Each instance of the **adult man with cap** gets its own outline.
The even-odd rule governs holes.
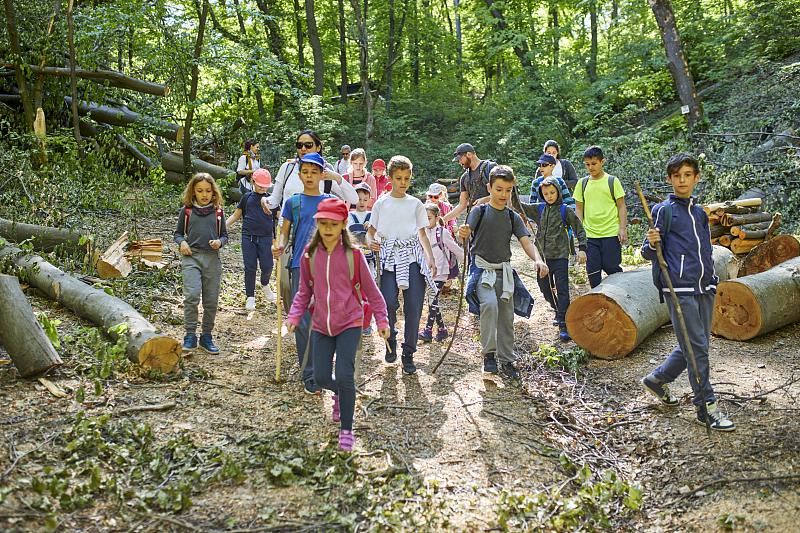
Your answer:
[[[335,172],[341,175],[348,174],[351,170],[350,159],[351,147],[348,145],[343,145],[341,149],[341,159],[337,160],[333,168],[334,172]]]
[[[498,164],[488,159],[482,161],[476,156],[474,148],[470,143],[461,143],[455,151],[453,162],[458,162],[465,170],[459,180],[459,186],[460,196],[458,205],[443,218],[444,223],[452,220],[465,211],[470,203],[474,206],[489,202],[489,194],[487,186],[489,182],[489,175],[492,169]]]

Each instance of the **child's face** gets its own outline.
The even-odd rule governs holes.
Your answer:
[[[427,197],[428,202],[433,203],[438,205],[440,202],[440,196],[438,195],[432,195],[428,194]]]
[[[319,184],[323,176],[321,167],[313,163],[301,163],[299,172],[299,176],[304,186],[306,191],[319,191]]]
[[[323,244],[326,248],[330,248],[337,243],[341,236],[344,227],[344,223],[343,221],[328,219],[318,219],[317,222],[319,231]]]
[[[689,165],[684,165],[667,177],[667,181],[672,185],[676,196],[684,198],[689,198],[692,193],[694,185],[700,181],[700,173],[695,174],[694,168]]]
[[[363,212],[367,210],[368,204],[370,198],[370,194],[369,194],[364,191],[359,190],[358,193],[359,200],[356,208],[358,212]]]
[[[432,213],[430,211],[426,211],[428,219],[429,224],[427,228],[432,229],[436,226],[437,221],[437,217]]]
[[[586,168],[589,173],[593,178],[597,178],[601,177],[604,173],[603,166],[606,160],[595,157],[584,158]]]
[[[557,200],[558,196],[558,191],[556,187],[551,185],[545,185],[541,187],[541,193],[543,198],[545,202],[549,204],[553,204]]]
[[[551,176],[554,168],[554,165],[547,163],[540,163],[539,166],[540,171],[542,175],[542,176],[546,178]]]
[[[194,197],[197,204],[201,206],[205,206],[213,202],[214,198],[214,194],[212,184],[204,180],[196,183],[194,187]]]
[[[514,182],[496,178],[493,184],[487,185],[490,195],[490,201],[493,206],[500,209],[504,207],[510,198],[513,190]]]
[[[353,172],[359,174],[363,173],[366,162],[365,158],[358,158],[356,159],[351,159],[350,163],[352,167]]]
[[[259,186],[257,183],[253,182],[253,186],[254,190],[257,194],[264,194],[266,193],[268,188]]]
[[[383,177],[383,176],[385,172],[385,168],[381,167],[373,167],[372,171],[373,175],[377,178]]]
[[[412,171],[411,169],[396,169],[391,176],[389,174],[389,179],[392,185],[392,196],[399,197],[403,197],[410,186]]]

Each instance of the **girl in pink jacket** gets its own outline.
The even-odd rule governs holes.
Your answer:
[[[286,320],[289,333],[294,331],[314,298],[312,313],[313,357],[314,379],[317,385],[333,392],[333,421],[340,422],[339,445],[344,451],[351,451],[355,443],[352,428],[355,403],[355,370],[356,356],[362,336],[363,312],[361,300],[366,300],[376,320],[380,335],[385,339],[390,336],[386,304],[373,279],[366,261],[346,229],[348,210],[346,203],[338,199],[330,198],[322,201],[314,218],[318,220],[318,227],[307,247],[301,262],[299,287]],[[334,354],[336,354],[335,378],[331,378]],[[353,279],[349,276],[353,264]]]

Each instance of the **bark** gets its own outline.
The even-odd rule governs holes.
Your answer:
[[[180,172],[171,171],[169,170],[165,170],[165,181],[172,183],[178,184],[182,184],[187,181],[184,174]]]
[[[117,240],[112,243],[104,253],[100,255],[95,265],[98,275],[102,279],[109,279],[123,277],[127,277],[131,271],[131,266],[125,256],[124,249],[127,243],[128,231],[125,231]]]
[[[347,85],[348,87],[347,58],[345,42],[345,25],[344,4],[344,0],[338,0],[339,14],[339,43],[340,65],[341,78],[340,93],[340,97],[342,105],[347,105],[348,96]]]
[[[119,142],[133,158],[142,163],[146,169],[155,168],[155,165],[149,157],[145,155],[134,146],[130,143],[120,134],[116,134],[116,137]]]
[[[731,233],[733,228],[728,227],[720,225],[715,225],[710,227],[711,238],[718,238],[724,235]]]
[[[314,95],[322,96],[324,89],[324,59],[315,17],[315,11],[314,0],[305,0],[306,18],[306,22],[309,40],[312,50],[314,61]]]
[[[596,0],[590,0],[589,2],[591,39],[590,54],[589,60],[587,64],[587,73],[590,83],[594,83],[598,80],[597,73],[598,39],[598,26],[597,7]]]
[[[203,161],[195,157],[191,157],[192,168],[189,174],[185,174],[189,176],[193,173],[200,172],[205,172],[210,174],[215,180],[219,180],[235,174],[233,170],[226,168],[217,166]],[[162,166],[164,170],[184,174],[183,159],[183,155],[180,151],[162,155]]]
[[[185,124],[183,143],[183,164],[184,174],[188,175],[191,174],[192,163],[191,156],[191,129],[196,103],[197,88],[199,75],[199,62],[201,57],[206,21],[209,8],[208,1],[204,0],[199,19],[198,33],[194,49],[191,78],[191,84],[188,105],[188,109]]]
[[[70,254],[77,252],[85,253],[87,247],[78,245],[82,235],[76,232],[49,227],[20,223],[10,220],[0,218],[0,237],[10,241],[19,243],[30,239],[33,249],[39,252],[46,253],[62,250]]]
[[[90,70],[75,68],[75,76],[79,78],[88,80],[100,84],[108,84],[109,86],[132,90],[137,92],[159,96],[167,96],[170,92],[166,85],[130,77],[119,72],[107,70]],[[33,74],[43,76],[53,76],[66,77],[70,76],[70,69],[59,67],[42,67],[34,65],[29,65],[25,67],[30,70]]]
[[[374,106],[369,79],[369,44],[366,23],[367,0],[365,0],[363,13],[360,5],[359,0],[350,0],[353,11],[358,33],[360,75],[362,87],[363,100],[367,111],[367,115],[365,129],[365,149],[368,150],[374,133]]]
[[[597,287],[574,300],[569,307],[566,317],[567,328],[572,339],[582,348],[602,359],[619,359],[628,354],[649,335],[669,320],[667,305],[659,302],[659,294],[652,281],[652,268],[648,266],[639,269],[609,276]],[[738,268],[733,254],[726,248],[715,246],[713,252],[715,272],[723,281],[736,275]]]
[[[179,143],[183,139],[184,127],[158,119],[139,114],[129,110],[90,103],[80,103],[78,110],[79,116],[88,116],[97,122],[124,127],[139,126],[152,128],[155,134]],[[73,98],[65,97],[64,101],[71,106]]]
[[[752,232],[756,231],[767,230],[773,222],[765,222],[750,224],[739,226],[735,226],[730,228],[730,232],[733,236],[737,236],[743,232]]]
[[[0,275],[0,294],[4,294],[0,301],[0,343],[4,347],[21,376],[26,377],[62,365],[62,360],[40,325],[26,297],[20,287],[19,281],[15,276]]]
[[[720,223],[726,226],[737,226],[745,224],[749,224],[767,221],[771,221],[773,216],[768,213],[752,213],[750,214],[739,215],[727,214],[720,218]]]
[[[687,119],[690,129],[703,119],[702,110],[699,104],[692,75],[689,69],[685,56],[681,39],[677,28],[673,11],[669,0],[648,0],[660,30],[668,62],[668,67],[675,82],[682,105],[690,107]]]
[[[273,8],[276,0],[255,0],[259,9],[265,16],[263,20],[266,30],[268,47],[273,56],[283,65],[288,65],[284,52],[283,34],[273,13]],[[276,119],[280,119],[283,112],[284,104],[288,104],[284,96],[277,89],[274,93],[273,106],[273,114]],[[290,69],[285,66],[285,72],[290,85],[294,89],[300,89],[299,83]]]
[[[80,318],[87,319],[102,327],[115,341],[121,335],[110,329],[122,323],[127,324],[127,329],[123,334],[127,341],[126,353],[129,360],[147,367],[160,368],[164,373],[174,370],[181,356],[181,343],[171,337],[157,333],[157,329],[140,315],[132,306],[120,299],[108,294],[103,290],[85,284],[79,280],[63,272],[39,256],[23,256],[18,248],[7,246],[0,251],[0,258],[12,255],[12,260],[17,266],[25,269],[29,283],[39,289],[61,305],[70,309]]]
[[[778,235],[753,249],[744,260],[739,270],[738,277],[750,276],[764,272],[788,260],[800,256],[800,244],[792,235]]]
[[[711,204],[703,207],[708,215],[720,208],[723,208],[729,206],[742,206],[755,207],[760,206],[762,202],[761,198],[750,198],[746,199],[742,199],[728,202],[717,203]]]
[[[243,117],[238,117],[232,124],[229,131],[229,135],[230,133],[231,135],[247,123]]]
[[[557,70],[559,66],[560,42],[558,16],[557,6],[553,4],[550,9],[550,13],[552,17],[553,41],[553,65]]]
[[[748,340],[786,325],[800,321],[800,258],[796,257],[778,265],[767,271],[719,284],[715,304],[711,333],[733,340]]]
[[[298,66],[301,71],[305,69],[305,61],[303,47],[304,49],[303,28],[301,12],[299,0],[294,0],[294,14],[296,29],[298,59]]]
[[[47,60],[47,50],[49,50],[50,42],[52,35],[52,30],[54,26],[54,23],[60,12],[61,0],[53,0],[53,13],[49,23],[44,46],[45,51],[42,59],[41,66],[44,67]],[[42,107],[42,98],[44,83],[44,76],[39,73],[34,85],[34,97],[33,108],[37,110]]]
[[[733,206],[728,206],[719,208],[714,212],[720,217],[726,214],[745,214],[754,213],[758,211],[758,207],[754,207],[731,205]]]
[[[455,18],[455,27],[457,43],[457,62],[459,69],[459,82],[460,86],[463,86],[463,49],[461,27],[461,19],[459,11],[459,0],[454,0]]]
[[[388,61],[391,66],[393,63],[396,52],[394,48],[395,32],[394,0],[389,0],[389,22],[388,45]],[[393,68],[390,66],[388,71],[387,82],[387,90],[386,106],[387,113],[390,109],[391,103],[392,80]]]
[[[16,22],[13,0],[4,0],[6,24],[7,30],[15,65],[14,67],[15,77],[23,106],[24,118],[29,132],[33,132],[33,124],[35,111],[32,105],[25,75],[21,65],[21,55],[20,46]]]

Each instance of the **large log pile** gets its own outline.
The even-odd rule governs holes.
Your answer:
[[[757,212],[762,202],[761,198],[753,198],[708,205],[704,208],[709,217],[712,243],[729,248],[736,254],[745,254],[766,240],[770,239],[780,222],[780,213],[771,214],[764,212]]]

